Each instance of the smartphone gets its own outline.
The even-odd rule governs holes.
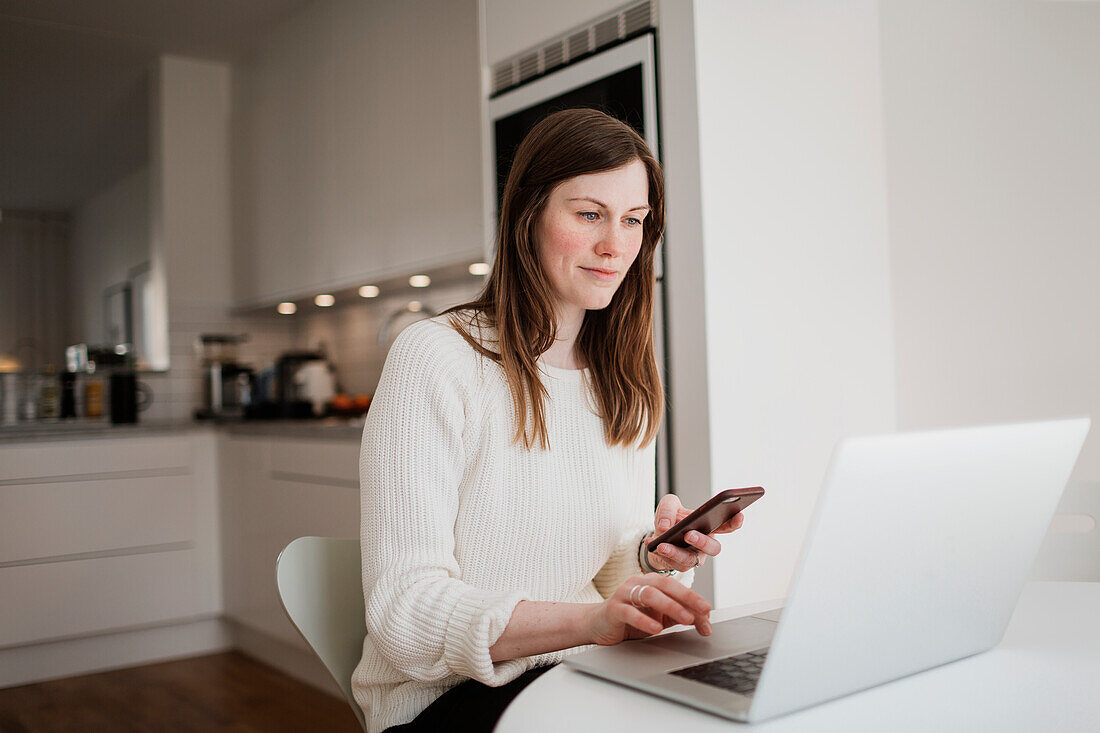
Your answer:
[[[703,534],[708,534],[764,495],[764,490],[761,486],[747,488],[727,489],[717,494],[698,508],[648,543],[646,548],[650,552],[655,552],[660,544],[667,542],[676,546],[685,548],[690,546],[683,538],[689,531],[696,530]]]

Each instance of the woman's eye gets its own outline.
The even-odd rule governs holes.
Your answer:
[[[598,216],[597,212],[581,212],[580,216],[589,222],[593,222],[597,220]]]
[[[637,218],[632,217],[628,217],[626,220],[631,227],[641,225],[641,220]]]

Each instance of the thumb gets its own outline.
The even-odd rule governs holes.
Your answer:
[[[655,527],[658,532],[663,532],[670,528],[677,519],[682,506],[678,497],[672,494],[666,494],[660,501],[658,505],[655,517]]]

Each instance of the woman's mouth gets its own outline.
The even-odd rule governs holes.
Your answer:
[[[580,268],[593,275],[597,280],[604,281],[611,281],[615,279],[617,275],[617,271],[606,270],[599,268]]]

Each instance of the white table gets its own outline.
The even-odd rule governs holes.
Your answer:
[[[1027,584],[1002,642],[988,652],[795,713],[750,726],[741,724],[580,673],[560,665],[534,681],[512,702],[496,729],[496,733],[659,731],[700,733],[752,728],[753,733],[810,733],[820,731],[855,731],[1008,732],[1095,733],[1100,730],[1100,583],[1036,582]],[[761,610],[760,604],[712,612],[712,619],[733,618]]]

